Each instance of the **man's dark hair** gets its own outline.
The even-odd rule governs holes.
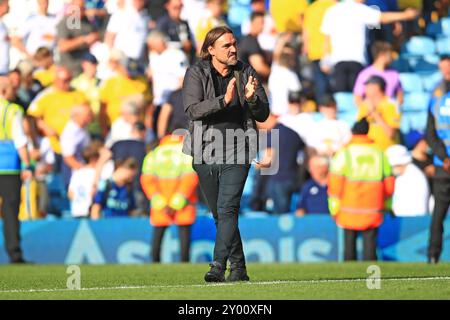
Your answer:
[[[259,18],[263,18],[265,17],[265,13],[263,12],[259,12],[255,11],[251,13],[250,20],[252,22],[255,20],[253,19]]]
[[[381,41],[375,41],[371,48],[371,53],[374,60],[376,60],[379,56],[380,55],[387,52],[391,52],[392,50],[392,46],[389,42]]]
[[[86,146],[82,151],[82,157],[85,162],[88,163],[92,160],[98,160],[100,156],[100,150],[102,146],[101,142],[97,140],[95,140]]]
[[[352,130],[352,134],[357,135],[367,135],[369,131],[369,124],[366,117],[364,117],[353,125]]]
[[[209,47],[214,45],[214,44],[219,38],[225,34],[229,34],[227,33],[233,34],[233,32],[229,27],[225,26],[220,26],[212,29],[208,32],[206,36],[201,49],[200,56],[202,60],[211,60],[211,56],[208,50]]]

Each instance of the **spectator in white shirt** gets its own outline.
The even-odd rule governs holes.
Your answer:
[[[55,16],[48,14],[48,10],[49,0],[36,0],[38,4],[38,10],[37,14],[32,15],[20,26],[16,36],[12,38],[12,44],[21,52],[26,55],[26,57],[31,58],[39,48],[46,47],[51,50],[55,49],[57,18]]]
[[[325,52],[331,55],[323,60],[331,60],[331,64],[334,65],[334,72],[333,86],[335,92],[352,92],[358,74],[367,63],[365,55],[366,43],[366,27],[370,27],[375,28],[382,24],[390,23],[398,21],[411,20],[417,17],[419,13],[416,9],[408,9],[403,12],[382,12],[364,4],[364,0],[345,0],[329,8],[326,12],[322,23],[321,30],[326,36]],[[326,69],[322,71],[329,73],[331,71]]]
[[[68,189],[68,197],[71,202],[71,213],[74,218],[84,218],[89,216],[90,210],[96,190],[95,186],[96,178],[96,167],[99,159],[100,143],[93,142],[84,148],[82,152],[83,159],[86,165],[79,169],[73,172]]]
[[[106,140],[105,146],[108,148],[112,147],[113,144],[118,141],[131,139],[132,135],[133,126],[138,122],[143,112],[143,109],[140,99],[136,99],[139,97],[133,97],[128,99],[122,104],[120,117],[112,124],[110,132]]]
[[[317,122],[314,127],[314,135],[312,135],[312,140],[311,145],[319,154],[331,157],[347,143],[350,141],[352,135],[349,125],[344,121],[337,119],[337,105],[332,95],[326,94],[319,99],[319,112],[325,117]]]
[[[82,158],[82,151],[90,142],[90,137],[86,128],[93,121],[93,113],[89,105],[84,104],[84,105],[75,106],[71,112],[71,118],[65,127],[60,138],[61,149],[64,162],[62,168],[63,177],[66,188],[69,184],[72,171],[79,169],[85,165]]]
[[[268,80],[268,84],[271,112],[276,116],[280,116],[287,113],[289,102],[288,100],[289,92],[299,92],[302,88],[299,78],[293,69],[295,65],[295,61],[296,57],[295,53],[295,49],[287,45],[287,38],[280,38],[280,39],[274,52],[274,61],[271,68],[271,72]]]
[[[8,31],[6,26],[2,20],[5,15],[9,12],[9,0],[0,0],[0,75],[8,73],[9,69],[10,55],[10,42],[8,34]]]
[[[406,147],[399,145],[395,145],[388,148],[386,152],[389,162],[393,169],[393,173],[396,177],[395,186],[392,203],[392,209],[395,215],[404,217],[409,216],[418,216],[427,214],[429,211],[429,207],[430,195],[428,183],[425,175],[417,166],[412,163],[412,158]]]
[[[131,5],[123,10],[118,11],[112,15],[108,24],[105,37],[105,42],[110,49],[115,48],[120,50],[129,58],[139,60],[144,57],[145,41],[148,35],[151,25],[151,19],[145,7],[146,3],[146,0],[132,0]]]
[[[182,87],[182,82],[188,66],[188,61],[184,52],[180,49],[168,47],[169,42],[167,37],[161,31],[152,31],[147,40],[149,52],[149,66],[148,77],[152,80],[153,88],[153,104],[157,107],[159,107],[166,103],[170,94],[178,89]]]

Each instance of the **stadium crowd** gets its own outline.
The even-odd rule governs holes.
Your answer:
[[[182,137],[171,134],[175,129],[187,128],[189,120],[184,112],[182,96],[183,79],[187,68],[195,62],[207,32],[215,26],[229,25],[238,40],[239,59],[255,68],[269,95],[271,115],[266,122],[258,124],[261,131],[278,130],[280,143],[261,150],[260,159],[251,172],[252,186],[244,198],[243,209],[277,214],[294,213],[299,216],[330,213],[330,175],[340,176],[338,160],[346,146],[366,135],[378,149],[385,151],[389,174],[397,178],[391,208],[396,216],[423,215],[433,211],[434,202],[432,194],[438,194],[440,210],[446,213],[450,196],[448,182],[437,191],[433,178],[449,179],[450,156],[437,137],[432,108],[441,97],[449,94],[450,72],[450,24],[447,0],[316,0],[310,2],[306,0],[76,0],[66,1],[34,0],[12,1],[0,0],[0,104],[19,106],[23,111],[22,126],[9,117],[3,138],[11,136],[17,148],[26,146],[27,154],[22,160],[22,171],[34,173],[23,177],[20,211],[21,220],[55,217],[91,218],[95,219],[122,216],[148,216],[152,209],[152,225],[162,229],[174,222],[182,227],[194,222],[197,201],[203,201],[189,158],[181,153]],[[275,175],[262,175],[259,170],[271,164],[276,157],[280,168]],[[442,170],[437,170],[433,155],[440,157]],[[184,212],[172,220],[164,218],[180,211]],[[423,84],[428,90],[415,90]],[[162,210],[166,215],[153,214]],[[432,51],[427,41],[432,41]]]

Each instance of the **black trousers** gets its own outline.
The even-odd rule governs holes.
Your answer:
[[[178,226],[179,237],[181,250],[181,262],[187,263],[189,260],[190,243],[191,227],[190,225],[186,226]],[[161,259],[161,246],[163,237],[167,227],[155,227],[154,230],[152,244],[152,259],[154,263],[160,263]]]
[[[346,61],[337,63],[334,69],[333,76],[333,83],[332,87],[334,92],[352,92],[358,75],[363,68],[362,64],[358,62],[352,61]]]
[[[353,261],[357,260],[356,240],[359,232],[361,232],[363,237],[363,261],[377,261],[376,248],[376,242],[377,238],[378,228],[374,228],[363,231],[358,231],[346,229],[344,231],[344,241],[345,245],[344,254],[344,261]]]
[[[430,235],[428,253],[428,257],[439,258],[442,250],[443,234],[443,223],[449,209],[450,203],[450,178],[437,178],[433,180],[433,191],[435,199],[435,206],[433,211],[431,224],[430,229]]]
[[[197,172],[202,192],[203,192],[210,210],[212,211],[217,231],[214,252],[214,261],[219,263],[225,268],[228,260],[233,265],[240,267],[245,267],[245,259],[240,232],[238,226],[238,215],[240,207],[240,203],[244,187],[248,175],[250,164],[193,164],[193,168]]]
[[[2,201],[3,229],[4,235],[5,247],[12,263],[22,259],[22,251],[20,245],[20,224],[18,216],[19,216],[21,182],[21,180],[19,175],[0,175],[0,197]]]

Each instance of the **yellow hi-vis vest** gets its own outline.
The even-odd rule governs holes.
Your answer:
[[[4,99],[0,98],[0,174],[16,174],[20,173],[21,165],[20,157],[16,148],[15,147],[13,139],[13,122],[14,118],[18,113],[23,114],[23,110],[18,104],[11,103]]]

